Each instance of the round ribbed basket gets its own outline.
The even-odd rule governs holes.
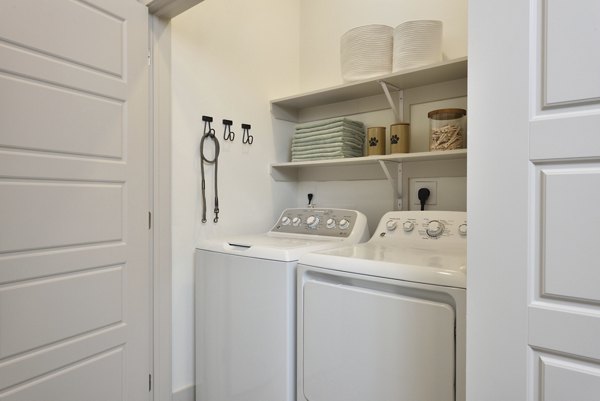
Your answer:
[[[393,72],[424,66],[442,61],[442,21],[432,20],[417,20],[405,22],[399,25],[394,29],[393,48]]]
[[[341,38],[340,44],[341,66],[342,77],[346,82],[362,80],[389,73],[392,71],[392,54],[393,28],[385,25],[367,25],[352,29],[344,34]]]

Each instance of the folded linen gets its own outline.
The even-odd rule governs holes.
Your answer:
[[[305,123],[297,125],[292,141],[291,150],[292,161],[355,157],[363,156],[364,151],[365,131],[365,127],[363,123],[343,117],[313,122]]]
[[[322,133],[326,133],[331,130],[343,130],[352,131],[358,133],[365,133],[365,126],[360,126],[340,123],[336,123],[320,127],[316,127],[307,129],[296,129],[295,132],[297,134]]]
[[[296,126],[296,130],[300,130],[311,129],[321,127],[325,127],[329,125],[336,124],[343,124],[357,127],[358,128],[364,128],[364,123],[360,122],[343,117],[338,117],[340,118],[335,118],[331,119],[318,121],[299,124]]]
[[[300,152],[312,150],[317,150],[334,147],[335,148],[342,149],[363,150],[363,145],[354,144],[346,143],[347,144],[341,143],[324,143],[320,144],[312,145],[292,146],[292,152]]]
[[[323,146],[312,148],[297,149],[293,149],[292,152],[294,154],[316,153],[323,152],[331,152],[336,150],[340,150],[357,153],[362,153],[363,149],[357,146],[339,146]]]
[[[365,136],[363,133],[358,133],[351,131],[339,131],[331,130],[333,131],[315,135],[299,134],[295,134],[292,139],[297,142],[308,142],[316,140],[320,140],[336,138],[345,139],[350,138],[358,140],[364,140]]]
[[[336,144],[352,144],[358,146],[363,146],[365,139],[363,138],[349,137],[340,135],[338,136],[329,136],[321,138],[308,140],[302,139],[292,139],[292,147],[309,146],[317,145]]]
[[[341,133],[347,136],[350,136],[364,138],[365,134],[364,130],[358,130],[351,128],[342,128],[339,127],[335,128],[331,128],[326,130],[322,130],[309,132],[297,132],[294,134],[294,138],[302,139],[308,138],[319,137],[325,135],[336,133]]]
[[[348,154],[341,151],[335,152],[328,152],[317,154],[312,155],[296,156],[292,156],[292,162],[297,161],[319,160],[328,159],[349,158],[353,157],[357,157],[356,155]]]
[[[313,155],[323,153],[335,152],[339,151],[358,156],[362,156],[362,149],[352,148],[342,148],[334,146],[335,147],[323,147],[315,149],[311,149],[302,151],[293,150],[292,153],[293,156],[308,155]]]

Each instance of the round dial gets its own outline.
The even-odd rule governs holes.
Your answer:
[[[291,223],[291,219],[287,216],[284,216],[281,221],[282,225],[289,225]]]
[[[326,227],[329,229],[335,228],[336,224],[336,222],[333,218],[329,218],[326,222]]]
[[[467,224],[462,224],[458,226],[458,231],[461,236],[466,236],[467,234]]]
[[[311,215],[306,220],[306,222],[309,228],[316,228],[319,222],[319,218],[317,216]]]
[[[428,223],[426,231],[427,235],[434,238],[438,237],[442,234],[444,230],[444,226],[440,221],[436,220],[433,220]]]
[[[301,222],[301,219],[298,217],[294,217],[292,220],[292,225],[295,226],[299,226]]]
[[[386,223],[386,229],[389,231],[393,231],[397,228],[397,224],[396,221],[392,220],[388,220]]]
[[[339,228],[343,230],[348,229],[350,225],[350,222],[348,220],[344,219],[341,219],[339,223]]]
[[[414,228],[414,222],[410,221],[405,221],[403,224],[403,230],[406,232],[411,232]]]

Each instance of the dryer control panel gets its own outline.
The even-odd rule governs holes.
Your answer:
[[[362,230],[366,222],[363,223],[364,215],[354,210],[340,209],[310,208],[285,209],[271,231],[272,232],[284,233],[291,234],[303,234],[345,238],[350,237],[353,231],[358,230]]]
[[[465,242],[467,235],[467,229],[466,212],[440,211],[396,211],[386,213],[380,221],[373,240],[377,238],[383,239],[414,240],[440,240],[448,243],[459,242]]]

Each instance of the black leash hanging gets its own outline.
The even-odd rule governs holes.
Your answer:
[[[215,135],[215,130],[211,127],[212,117],[204,116],[202,118],[204,122],[204,133],[200,142],[201,170],[201,174],[202,204],[203,208],[202,213],[202,223],[207,223],[206,214],[206,189],[204,164],[214,164],[215,168],[214,169],[214,210],[215,216],[213,222],[216,223],[218,222],[219,207],[218,202],[218,159],[220,151],[220,147],[219,142]],[[204,156],[204,143],[207,138],[209,138],[214,142],[215,150],[214,158],[210,160]]]

